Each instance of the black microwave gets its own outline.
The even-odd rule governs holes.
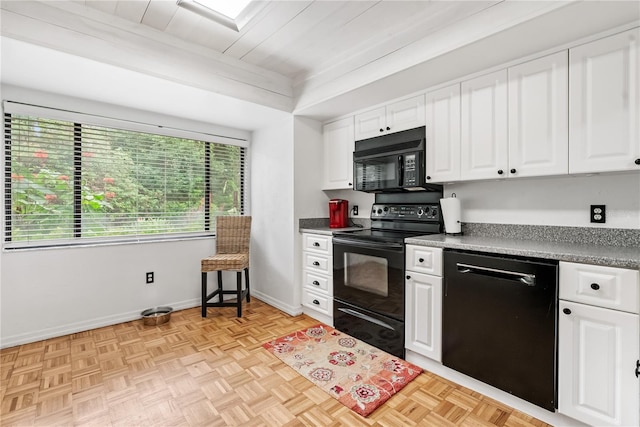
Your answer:
[[[354,165],[354,190],[368,192],[395,192],[421,190],[442,191],[442,186],[433,184],[427,184],[425,179],[426,135],[426,127],[416,128],[363,140],[355,141],[355,150],[353,155]]]

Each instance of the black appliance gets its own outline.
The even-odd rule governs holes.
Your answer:
[[[369,192],[399,192],[411,190],[428,190],[442,192],[442,186],[435,184],[426,184],[425,179],[426,136],[425,126],[367,139],[355,141],[355,150],[353,155],[354,165],[354,190]]]
[[[443,227],[438,201],[442,193],[421,192],[406,194],[377,194],[371,213],[371,228],[366,230],[333,232],[333,286],[334,300],[333,311],[335,328],[398,357],[404,358],[405,271],[405,238],[420,235],[440,233]]]
[[[554,261],[472,253],[444,249],[444,274],[442,348],[442,361],[444,365],[512,394],[553,412],[557,405],[557,369],[556,365],[558,262]]]

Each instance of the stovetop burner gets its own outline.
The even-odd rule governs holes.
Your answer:
[[[405,238],[413,237],[421,235],[438,233],[436,232],[392,230],[378,229],[365,229],[361,230],[334,232],[334,236],[346,237],[350,239],[366,241],[375,241],[384,242],[403,243]]]
[[[403,204],[384,204],[376,203],[372,205],[371,216],[371,229],[334,232],[335,236],[352,240],[403,243],[405,238],[442,232],[442,222],[439,203]]]

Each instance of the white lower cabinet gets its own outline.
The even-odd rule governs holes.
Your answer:
[[[333,325],[333,275],[332,240],[331,236],[311,233],[305,233],[301,236],[303,240],[302,267],[302,300],[303,312],[311,317],[329,325]]]
[[[405,296],[405,348],[432,359],[441,362],[442,298],[442,249],[407,245]],[[426,274],[418,271],[428,271],[434,274]]]
[[[640,286],[638,282],[638,271],[594,266],[587,266],[593,279],[588,288],[591,292],[590,301],[597,304],[597,293],[602,291],[603,307],[561,299],[559,304],[558,387],[558,412],[593,426],[640,426],[640,381],[637,376],[640,350],[640,328],[636,302],[632,305],[636,311],[630,312],[606,308],[612,287],[606,285],[617,280],[612,276],[618,276],[620,282],[631,288]],[[560,297],[574,294],[578,300],[583,297],[584,292],[576,293],[580,283],[579,264],[560,262]],[[626,279],[630,273],[635,279],[630,282]],[[595,274],[597,269],[602,270],[600,275]],[[637,298],[637,292],[631,292]],[[597,278],[603,279],[602,284]]]

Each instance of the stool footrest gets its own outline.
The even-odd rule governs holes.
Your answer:
[[[237,316],[242,318],[242,301],[246,298],[247,302],[250,302],[249,273],[247,268],[244,269],[245,277],[245,282],[246,286],[244,290],[241,289],[241,272],[237,271],[237,286],[236,290],[222,290],[222,278],[221,271],[218,271],[218,289],[217,289],[210,293],[207,292],[207,272],[202,272],[202,317],[206,317],[206,309],[209,307],[237,307]],[[235,302],[226,302],[222,299],[224,295],[234,295],[237,297]],[[211,302],[209,301],[217,296],[219,300],[218,302]]]

